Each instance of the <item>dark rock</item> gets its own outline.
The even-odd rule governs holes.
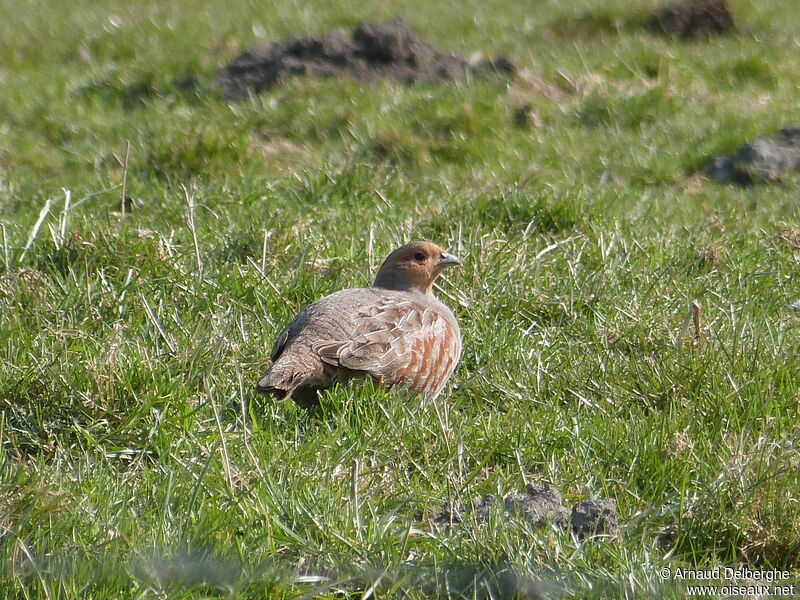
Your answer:
[[[598,499],[581,501],[574,505],[569,520],[572,530],[581,539],[594,535],[616,536],[619,531],[619,526],[615,501],[610,499]]]
[[[746,185],[779,181],[793,171],[800,171],[800,125],[781,129],[775,136],[768,138],[758,138],[742,146],[735,154],[714,157],[704,169],[704,173],[713,179],[723,182],[730,182]]]
[[[463,56],[441,50],[413,33],[402,19],[385,23],[363,23],[350,35],[341,30],[333,30],[321,36],[293,37],[246,51],[220,70],[217,80],[229,97],[240,97],[269,88],[294,75],[308,74],[320,77],[347,76],[360,80],[384,77],[406,82],[418,80],[460,80],[471,74],[495,73],[512,77],[516,72],[516,67],[508,58],[502,57],[488,60],[472,67]]]
[[[703,39],[729,31],[735,27],[733,15],[728,4],[727,0],[684,0],[660,7],[650,17],[647,22],[648,28],[665,34],[672,38],[693,39]]]

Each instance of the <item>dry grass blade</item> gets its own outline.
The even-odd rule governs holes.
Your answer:
[[[154,311],[145,297],[140,294],[140,299],[145,309],[146,314],[157,331],[159,335],[167,345],[171,354],[176,354],[178,350],[178,346],[167,333],[161,323]]]
[[[120,212],[123,218],[126,216],[127,192],[128,168],[130,149],[130,141],[126,139],[126,146],[123,167],[123,177],[120,201]]]
[[[22,262],[37,236],[41,227],[49,212],[54,202],[54,199],[47,199],[40,212],[36,221],[29,234],[21,255],[18,262]]]
[[[182,185],[182,190],[183,190],[187,206],[187,221],[190,232],[192,236],[193,243],[198,270],[198,280],[203,281],[203,272],[204,264],[202,259],[195,221],[195,210],[196,206],[194,202],[194,197],[191,195],[186,187]]]
[[[223,469],[230,494],[233,494],[235,490],[230,459],[227,446],[226,439],[219,413],[211,386],[207,378],[204,378],[204,383],[207,399],[211,405],[219,437]]]
[[[702,323],[702,305],[696,300],[689,303],[688,311],[683,323],[681,329],[675,342],[675,347],[680,348],[693,325],[694,328],[694,340],[700,350],[702,350],[704,342],[704,335]]]

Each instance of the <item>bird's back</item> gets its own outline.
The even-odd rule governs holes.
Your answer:
[[[273,365],[258,385],[262,391],[274,390],[279,394],[305,395],[303,390],[327,387],[333,380],[370,375],[393,385],[404,386],[420,392],[430,400],[438,395],[455,368],[461,353],[461,338],[457,323],[450,309],[431,295],[372,287],[342,290],[319,300],[306,308],[287,326],[279,337],[272,352]]]

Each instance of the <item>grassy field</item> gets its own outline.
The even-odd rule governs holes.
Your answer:
[[[635,26],[654,4],[604,1],[329,2],[0,0],[0,591],[3,598],[386,598],[521,596],[604,598],[683,598],[683,585],[658,575],[661,568],[732,566],[800,570],[800,318],[786,306],[799,297],[800,199],[796,182],[748,188],[716,184],[696,174],[709,157],[800,120],[799,14],[793,2],[732,1],[739,31],[703,42],[673,41]],[[276,334],[301,306],[337,289],[366,285],[387,252],[406,240],[429,238],[461,257],[464,266],[440,280],[439,296],[456,311],[466,348],[452,387],[432,406],[401,393],[356,386],[331,390],[311,414],[252,393]],[[249,100],[228,102],[213,84],[217,69],[252,44],[397,16],[437,45],[460,53],[508,54],[523,71],[513,83],[479,80],[447,85],[296,79]],[[426,518],[447,503],[520,491],[526,481],[552,483],[570,503],[587,498],[614,498],[622,526],[619,538],[579,540],[563,530],[497,514],[486,523],[437,524]],[[692,300],[702,307],[702,329],[680,336]],[[530,127],[516,125],[514,113],[525,104],[537,113]],[[198,87],[182,92],[172,81],[197,75]]]

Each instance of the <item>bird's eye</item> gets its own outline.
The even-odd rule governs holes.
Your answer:
[[[425,252],[419,251],[414,254],[414,259],[419,262],[423,262],[426,258]]]

